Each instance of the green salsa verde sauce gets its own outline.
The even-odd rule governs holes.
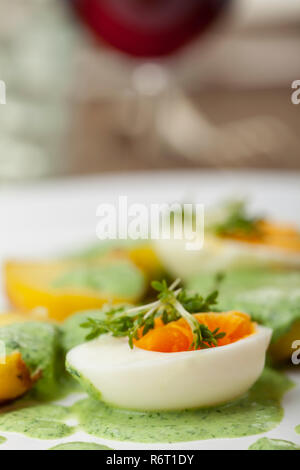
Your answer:
[[[300,425],[299,425],[298,426],[297,425],[295,429],[296,433],[300,434]]]
[[[1,436],[0,437],[0,445],[4,443],[5,441],[6,443],[6,438],[5,438]]]
[[[145,278],[141,271],[132,262],[125,260],[119,260],[112,262],[108,262],[96,265],[83,265],[66,272],[53,282],[52,287],[57,289],[62,288],[86,288],[101,292],[108,295],[126,298],[138,298],[143,295],[145,288]]]
[[[87,442],[69,442],[67,443],[63,443],[51,448],[51,449],[48,450],[112,450],[112,449],[106,446],[95,443]]]
[[[69,409],[62,406],[50,404],[29,404],[19,409],[11,407],[2,408],[0,412],[0,431],[20,433],[32,438],[45,439],[57,439],[69,436],[74,432],[74,428],[66,424],[66,421],[71,417]]]
[[[98,400],[87,398],[76,403],[71,408],[50,404],[37,404],[27,403],[22,400],[17,404],[23,408],[10,407],[2,408],[0,415],[0,430],[7,432],[14,432],[24,434],[29,437],[43,439],[59,439],[71,435],[75,429],[67,424],[67,420],[73,417],[78,419],[80,427],[90,434],[103,438],[124,441],[147,442],[179,442],[195,440],[219,438],[233,438],[257,434],[271,430],[280,423],[283,413],[280,403],[283,394],[292,387],[292,382],[282,374],[267,368],[262,376],[250,391],[238,400],[218,407],[178,412],[137,412],[111,407]],[[73,447],[58,450],[72,450],[76,446],[91,445],[86,443],[68,443],[61,446]]]
[[[249,450],[300,450],[300,446],[292,442],[284,440],[274,439],[265,438],[261,438],[252,444],[249,448]]]
[[[4,341],[7,356],[15,351],[19,351],[24,361],[33,375],[37,371],[41,371],[41,376],[30,393],[33,398],[47,400],[53,398],[57,399],[57,394],[61,387],[60,381],[63,375],[64,370],[63,363],[63,354],[61,344],[61,333],[58,327],[46,323],[36,322],[28,322],[24,323],[13,324],[0,328],[0,341]]]
[[[118,239],[116,240],[103,240],[99,242],[89,245],[79,251],[74,252],[70,254],[64,259],[77,260],[87,262],[92,262],[99,259],[103,258],[108,255],[118,252],[128,253],[130,249],[145,245],[146,240],[142,239],[135,240],[129,239],[120,240],[122,239]]]
[[[218,438],[234,438],[258,434],[269,431],[279,424],[283,416],[283,410],[280,403],[281,399],[285,392],[293,386],[291,381],[282,374],[266,368],[262,376],[249,392],[239,399],[221,406],[203,409],[189,410],[178,412],[138,412],[120,409],[109,406],[102,402],[89,398],[81,400],[73,405],[72,410],[76,416],[82,428],[88,433],[102,438],[123,441],[128,441],[148,443],[179,442]]]

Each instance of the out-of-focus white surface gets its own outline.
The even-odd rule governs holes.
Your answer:
[[[128,202],[139,202],[147,204],[161,202],[193,202],[202,203],[208,206],[229,197],[240,196],[248,198],[252,210],[267,214],[280,220],[300,223],[300,172],[264,171],[260,172],[248,170],[232,172],[228,171],[206,171],[196,170],[188,171],[181,170],[176,171],[118,174],[106,174],[101,176],[30,183],[21,183],[0,186],[0,211],[1,229],[0,260],[3,256],[50,254],[62,250],[74,250],[81,242],[96,241],[96,226],[97,222],[96,211],[99,204],[103,202],[117,203],[119,194],[128,196]]]
[[[275,26],[285,24],[289,24],[298,23],[300,20],[300,4],[298,0],[289,0],[285,2],[281,0],[234,0],[234,4],[237,20],[242,26]]]
[[[0,186],[0,219],[1,223],[0,240],[0,263],[10,257],[31,257],[41,256],[46,257],[68,251],[72,252],[86,243],[96,243],[97,208],[102,202],[117,203],[119,194],[128,196],[128,203],[143,203],[196,202],[209,206],[230,197],[239,196],[248,198],[250,208],[257,213],[266,214],[278,220],[295,222],[300,225],[300,172],[266,172],[244,171],[240,172],[193,170],[195,171],[183,171],[116,174],[74,179],[58,180],[25,184],[5,185]]]
[[[101,202],[117,202],[118,195],[127,195],[129,202],[141,202],[148,203],[181,201],[202,203],[209,205],[231,196],[245,196],[249,198],[251,209],[279,220],[297,222],[300,226],[300,174],[296,172],[291,173],[277,172],[211,172],[194,170],[189,172],[181,171],[176,172],[142,173],[104,176],[79,179],[60,180],[41,183],[0,187],[0,261],[12,257],[48,256],[66,251],[73,251],[84,243],[96,241],[97,207]],[[235,439],[220,439],[170,445],[151,445],[103,441],[80,431],[60,442],[81,441],[90,441],[104,443],[115,449],[246,449],[262,435]],[[286,394],[284,399],[285,417],[277,428],[265,434],[271,438],[291,440],[300,444],[300,436],[295,433],[294,428],[300,424],[300,376],[298,368],[289,375],[299,384]],[[6,443],[1,445],[0,449],[48,449],[58,442],[33,439],[14,434],[0,432],[0,434],[9,437]],[[64,402],[69,405],[76,397],[71,397]],[[1,304],[4,309],[5,299],[2,295]]]

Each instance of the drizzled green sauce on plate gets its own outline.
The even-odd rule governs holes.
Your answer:
[[[284,375],[267,368],[262,376],[249,392],[239,399],[221,406],[211,408],[176,412],[137,412],[118,409],[107,405],[100,401],[89,398],[81,400],[73,405],[72,410],[84,431],[92,435],[107,439],[148,443],[179,442],[218,438],[234,438],[258,434],[269,431],[279,424],[283,416],[283,410],[280,403],[284,393],[292,387],[292,383]]]
[[[51,448],[50,450],[79,450],[113,450],[109,448],[109,447],[95,443],[87,442],[71,442],[67,443],[63,443]]]
[[[62,406],[50,404],[36,404],[32,405],[28,404],[28,406],[23,406],[20,408],[10,407],[2,408],[0,412],[0,429],[4,432],[11,432],[23,434],[31,438],[46,439],[58,439],[69,436],[74,432],[74,428],[70,426],[66,423],[71,416],[68,408]]]
[[[249,448],[249,450],[300,450],[300,446],[292,442],[284,440],[274,439],[265,438],[261,438],[252,444]]]

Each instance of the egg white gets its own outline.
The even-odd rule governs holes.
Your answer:
[[[289,252],[279,248],[266,246],[261,244],[255,244],[225,239],[206,234],[205,237],[203,248],[197,251],[188,251],[186,248],[187,240],[164,240],[160,239],[155,241],[155,250],[162,263],[167,271],[174,276],[182,279],[186,279],[198,273],[205,272],[213,272],[232,268],[253,267],[259,266],[268,267],[273,266],[295,268],[300,267],[300,254]]]
[[[115,338],[109,335],[104,335],[90,342],[82,344],[69,351],[66,359],[68,368],[76,372],[83,381],[83,385],[87,383],[99,393],[103,401],[118,407],[142,411],[157,410],[176,410],[210,406],[226,402],[235,399],[247,391],[259,377],[264,367],[266,351],[270,341],[272,330],[264,327],[257,327],[257,331],[252,335],[229,345],[203,350],[169,353],[152,352],[137,348],[130,349],[127,338]]]

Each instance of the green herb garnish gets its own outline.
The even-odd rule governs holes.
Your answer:
[[[127,335],[129,330],[132,326],[132,317],[125,313],[126,307],[120,307],[116,308],[111,308],[105,312],[104,318],[100,320],[101,319],[88,318],[86,322],[82,323],[80,327],[90,329],[90,333],[86,336],[86,340],[90,340],[94,339],[103,334],[111,333],[114,337],[122,337]]]
[[[169,288],[165,280],[163,281],[153,281],[152,286],[158,293],[157,300],[149,304],[133,308],[123,307],[109,309],[104,315],[103,319],[96,319],[90,318],[80,326],[83,328],[87,328],[91,330],[86,339],[91,340],[103,334],[109,333],[116,337],[128,337],[130,347],[133,348],[133,340],[139,338],[139,333],[141,330],[143,336],[155,327],[155,319],[160,317],[165,324],[184,318],[191,328],[193,335],[193,341],[190,348],[201,349],[217,346],[217,340],[224,337],[226,333],[220,332],[218,328],[212,331],[205,325],[198,322],[193,313],[208,312],[214,310],[217,303],[218,291],[215,290],[205,298],[198,294],[190,294],[184,289],[178,287],[180,280],[176,280]],[[219,275],[217,282],[221,282],[221,276]]]
[[[237,234],[246,235],[259,235],[260,233],[258,223],[261,219],[261,218],[251,216],[247,214],[245,201],[234,201],[229,203],[228,203],[224,209],[227,212],[224,220],[220,222],[215,224],[213,228],[216,234],[222,236],[232,236]]]

